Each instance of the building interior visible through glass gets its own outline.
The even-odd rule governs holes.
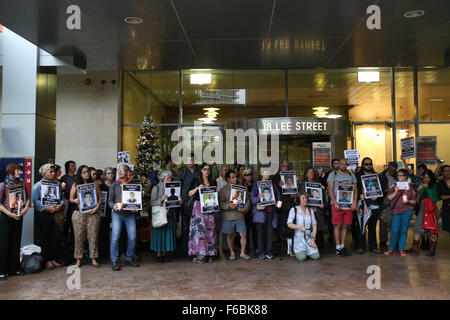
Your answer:
[[[345,69],[298,69],[228,70],[215,69],[135,72],[129,71],[123,72],[123,116],[122,149],[131,151],[133,159],[140,124],[145,114],[150,111],[154,120],[159,126],[164,140],[163,153],[168,154],[175,143],[170,141],[171,132],[179,125],[193,125],[195,120],[205,124],[220,125],[223,130],[231,121],[262,118],[289,117],[334,118],[352,121],[353,129],[349,137],[340,137],[343,148],[357,148],[362,156],[370,156],[374,161],[376,170],[381,171],[386,163],[393,159],[393,128],[396,123],[396,143],[397,161],[401,161],[400,139],[416,135],[417,128],[420,135],[438,135],[438,155],[450,163],[450,148],[445,148],[449,136],[437,133],[450,132],[450,93],[447,89],[450,85],[450,68],[417,68],[417,108],[414,97],[414,70],[410,68],[394,68],[394,82],[391,68],[349,68]],[[282,137],[280,141],[280,156],[288,159],[300,174],[311,163],[311,143],[330,140],[327,136],[303,136]],[[378,73],[378,78],[372,82],[363,82],[357,78],[359,72]],[[393,111],[393,89],[395,89],[395,115]],[[415,159],[409,159],[407,163],[415,163]],[[180,90],[182,94],[180,107]]]

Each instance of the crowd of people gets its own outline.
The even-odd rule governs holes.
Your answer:
[[[164,191],[164,184],[173,181],[181,181],[181,207],[166,209],[167,223],[159,227],[151,226],[149,249],[156,253],[156,261],[160,263],[167,261],[167,254],[178,249],[195,263],[209,263],[226,251],[229,260],[258,258],[262,260],[275,258],[274,246],[279,246],[278,254],[291,256],[300,261],[320,259],[319,251],[325,247],[325,234],[330,244],[334,242],[337,256],[348,257],[353,250],[360,254],[365,253],[367,233],[369,252],[376,254],[392,255],[397,247],[401,256],[416,254],[421,250],[429,250],[428,255],[435,256],[439,231],[438,221],[441,214],[443,230],[450,232],[450,167],[438,161],[435,173],[423,165],[418,166],[416,174],[405,168],[398,169],[397,162],[390,162],[385,170],[379,174],[375,172],[373,160],[366,157],[354,172],[347,169],[347,159],[332,159],[331,170],[307,168],[298,186],[298,194],[283,194],[280,172],[290,170],[288,161],[282,161],[279,172],[273,176],[266,167],[260,167],[258,181],[272,182],[274,200],[272,205],[261,205],[265,197],[254,180],[256,172],[237,163],[234,169],[222,164],[219,177],[215,179],[210,164],[195,165],[194,156],[190,155],[186,164],[176,172],[174,164],[168,156],[161,168],[153,171],[149,178],[151,182],[143,192],[144,206],[151,219],[152,213],[161,211],[168,197]],[[39,170],[42,179],[35,184],[31,196],[27,191],[22,209],[17,215],[9,211],[5,194],[6,187],[19,184],[22,168],[16,163],[10,163],[6,169],[6,179],[0,185],[0,280],[6,280],[9,275],[22,275],[19,257],[23,218],[33,202],[38,242],[46,268],[50,270],[73,262],[80,268],[87,255],[94,267],[100,267],[99,260],[110,260],[114,271],[120,271],[121,254],[128,266],[139,267],[139,261],[136,251],[136,218],[140,216],[140,210],[124,210],[122,203],[122,185],[139,183],[127,164],[120,164],[118,171],[110,167],[100,170],[84,165],[77,167],[75,161],[67,161],[64,166],[65,174],[61,177],[61,166],[46,163]],[[76,186],[94,182],[98,204],[89,212],[81,212]],[[206,213],[201,210],[200,190],[213,186],[218,189],[219,212]],[[43,206],[40,198],[42,185],[49,181],[58,182],[59,196],[52,206]],[[366,198],[362,178],[371,174],[378,175],[383,196]],[[309,195],[305,186],[308,182],[321,185],[322,206],[312,206],[308,204]],[[233,184],[245,187],[247,196],[241,206],[229,199]],[[345,207],[337,201],[339,185],[352,186],[355,191]],[[416,214],[412,247],[406,251],[409,224],[414,213]],[[107,194],[105,215],[99,212],[102,192]],[[369,219],[362,226],[357,214],[371,212]],[[344,247],[348,229],[352,235],[352,248]],[[398,182],[409,182],[409,189],[399,188]],[[443,200],[441,213],[436,204]],[[379,231],[377,242],[377,224]]]

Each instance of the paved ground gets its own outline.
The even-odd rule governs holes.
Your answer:
[[[197,265],[182,257],[173,257],[170,262],[164,264],[156,263],[154,255],[149,252],[142,253],[141,268],[123,267],[121,272],[113,272],[108,264],[96,269],[89,265],[81,267],[81,290],[69,290],[65,284],[69,276],[64,268],[21,277],[11,277],[6,281],[0,281],[0,300],[9,299],[192,299],[223,299],[227,300],[242,299],[310,299],[318,300],[327,299],[445,299],[450,300],[450,234],[446,232],[441,235],[436,257],[428,257],[423,250],[418,256],[400,257],[398,253],[392,256],[376,255],[369,253],[359,255],[355,253],[350,257],[343,258],[335,256],[332,247],[322,251],[322,258],[318,261],[308,260],[302,263],[290,258],[267,260],[233,261],[219,260],[209,264]],[[381,269],[381,289],[369,290],[366,285],[367,278],[371,275],[365,272],[370,265],[378,265]],[[409,236],[408,248],[412,240]]]

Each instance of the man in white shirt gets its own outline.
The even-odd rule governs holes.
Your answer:
[[[217,187],[217,192],[221,192],[220,191],[223,187],[227,185],[227,180],[226,182],[225,175],[228,170],[229,172],[229,166],[224,164],[221,168],[221,172],[220,177],[216,179]]]

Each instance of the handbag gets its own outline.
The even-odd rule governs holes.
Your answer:
[[[153,206],[152,209],[152,226],[155,228],[159,228],[167,224],[168,223],[167,216],[167,212],[165,207],[161,206]]]

